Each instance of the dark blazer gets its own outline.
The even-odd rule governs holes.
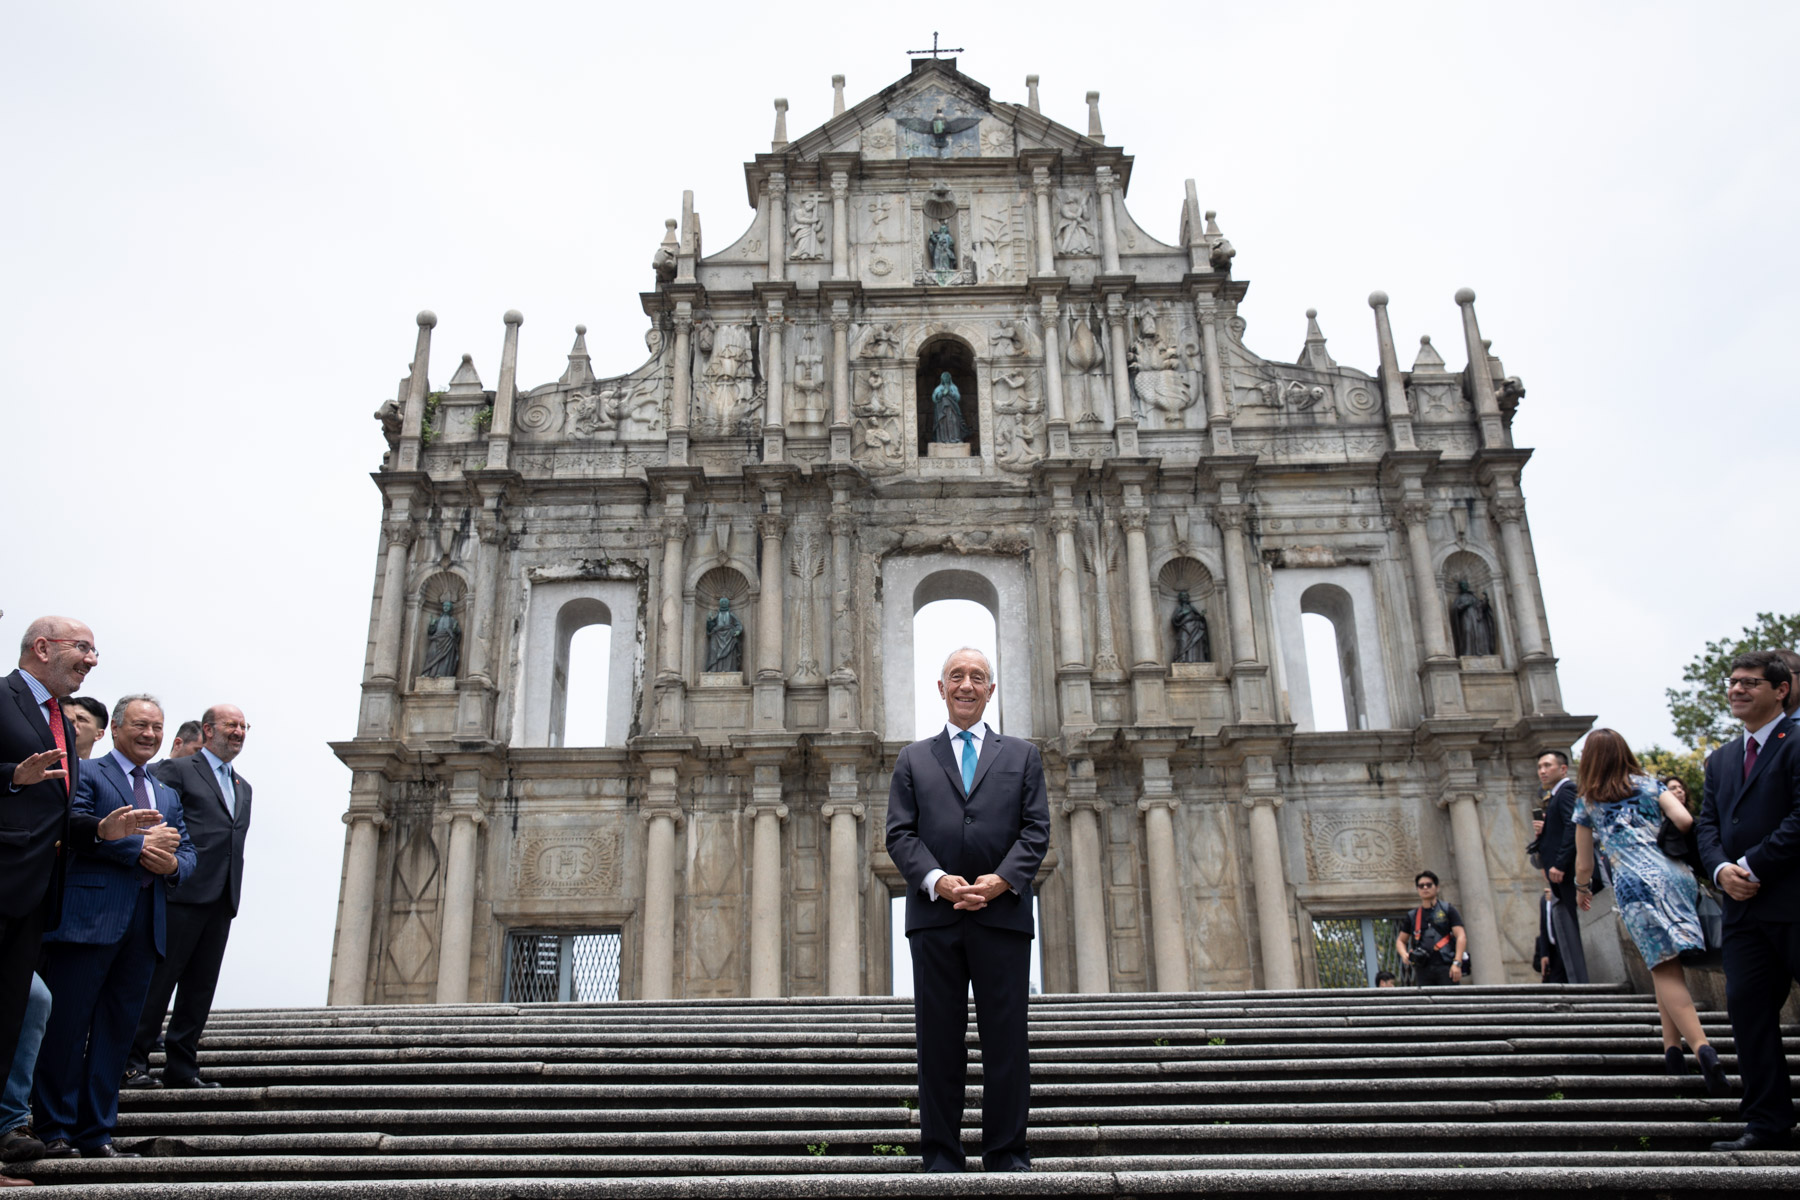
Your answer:
[[[1577,793],[1573,779],[1564,778],[1546,799],[1543,831],[1538,840],[1539,855],[1545,869],[1557,868],[1569,877],[1574,870],[1576,854],[1574,812]]]
[[[252,785],[234,770],[232,775],[236,800],[235,819],[228,808],[206,756],[199,752],[180,759],[164,760],[151,768],[156,775],[178,793],[187,829],[198,858],[193,872],[178,886],[171,889],[168,899],[177,904],[209,904],[223,897],[228,898],[231,915],[235,916],[240,902],[245,842],[251,817]]]
[[[155,876],[138,865],[144,836],[135,834],[110,842],[100,842],[72,857],[66,872],[62,921],[58,928],[45,936],[45,941],[110,946],[126,934],[143,880],[151,880],[154,944],[159,957],[166,955],[166,893],[194,871],[196,854],[185,827],[180,799],[174,790],[151,776],[148,780],[153,804],[182,835],[176,852],[177,870],[172,876]],[[135,802],[131,781],[111,754],[86,763],[73,803],[75,813],[107,813]]]
[[[15,792],[10,787],[15,766],[31,755],[56,748],[52,733],[20,671],[15,670],[0,683],[0,917],[18,918],[47,903],[46,929],[54,927],[59,920],[65,859],[62,848],[70,841],[70,786],[79,786],[80,763],[71,756],[75,742],[73,726],[65,716],[65,744],[72,752],[65,766],[70,771],[69,784],[61,779],[48,779]]]
[[[946,730],[901,750],[893,772],[887,811],[886,849],[907,882],[906,931],[951,924],[966,916],[983,924],[1033,934],[1032,885],[1049,844],[1049,812],[1040,751],[1029,740],[1001,736],[988,726],[970,794],[964,796],[961,769]],[[922,890],[925,877],[936,868],[972,881],[982,874],[999,874],[1013,888],[975,912],[960,911],[944,899],[931,900]]]
[[[1758,894],[1747,903],[1723,897],[1724,919],[1728,925],[1746,916],[1766,921],[1800,922],[1800,787],[1800,722],[1786,717],[1772,731],[1747,780],[1744,776],[1745,743],[1741,735],[1710,755],[1705,763],[1703,803],[1696,825],[1696,838],[1707,878],[1711,879],[1721,865],[1746,856],[1752,873],[1762,882]]]

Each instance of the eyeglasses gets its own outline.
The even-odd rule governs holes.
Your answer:
[[[1429,890],[1434,889],[1439,885],[1429,882],[1424,882],[1415,884],[1416,890]]]
[[[98,653],[97,648],[90,642],[83,640],[63,638],[46,638],[45,640],[55,643],[70,645],[83,657],[91,655],[97,657]]]
[[[248,723],[238,722],[217,722],[215,727],[228,733],[239,732],[247,733],[251,727]]]
[[[1724,689],[1728,692],[1739,689],[1754,692],[1759,685],[1769,682],[1763,677],[1738,677],[1734,676],[1723,681]]]

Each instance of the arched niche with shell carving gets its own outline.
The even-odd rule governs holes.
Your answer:
[[[757,591],[742,573],[730,566],[717,566],[706,571],[694,585],[691,630],[688,640],[690,677],[696,680],[707,669],[707,621],[717,611],[720,598],[729,600],[731,612],[742,625],[742,669],[747,679],[753,676],[758,667],[754,657],[757,643],[755,602]]]
[[[1446,622],[1454,641],[1456,634],[1457,599],[1461,584],[1466,583],[1470,592],[1479,598],[1485,597],[1491,610],[1494,640],[1493,655],[1507,657],[1509,624],[1498,569],[1483,556],[1469,549],[1458,549],[1445,556],[1438,571],[1438,580]]]
[[[1229,661],[1223,598],[1212,571],[1204,564],[1192,557],[1179,556],[1168,559],[1157,573],[1155,595],[1159,644],[1165,664],[1175,661],[1176,637],[1173,621],[1181,592],[1187,592],[1192,605],[1205,618],[1210,662]]]
[[[458,677],[466,673],[466,654],[471,634],[468,628],[466,597],[469,583],[455,570],[441,570],[427,577],[420,587],[411,624],[409,675],[416,682],[425,664],[431,619],[441,613],[442,603],[447,599],[453,604],[452,615],[462,627],[462,651],[457,671]]]

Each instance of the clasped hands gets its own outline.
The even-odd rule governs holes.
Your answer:
[[[936,890],[940,897],[954,901],[955,909],[967,911],[978,911],[1011,887],[1006,880],[996,874],[983,874],[971,884],[961,876],[946,874],[937,879]]]
[[[164,824],[162,814],[154,808],[142,809],[127,805],[117,808],[99,821],[95,836],[104,841],[113,841],[141,832],[145,839],[138,863],[153,874],[166,875],[175,873],[178,865],[175,856],[181,836],[174,827]],[[16,765],[13,772],[12,783],[15,788],[27,787],[48,779],[65,779],[68,772],[61,765],[65,751],[52,749],[31,756]]]

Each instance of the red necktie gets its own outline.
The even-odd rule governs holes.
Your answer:
[[[1744,777],[1748,779],[1758,755],[1758,744],[1754,736],[1746,734],[1746,742],[1744,766]]]
[[[50,697],[47,702],[50,718],[49,722],[55,747],[65,753],[61,766],[70,773],[64,776],[65,792],[69,791],[70,779],[73,773],[70,763],[63,718],[59,703],[55,697]]]

